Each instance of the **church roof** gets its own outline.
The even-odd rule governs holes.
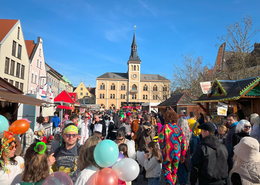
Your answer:
[[[117,79],[123,79],[127,80],[128,78],[128,73],[118,73],[108,72],[96,78],[100,78]],[[150,81],[157,80],[161,81],[168,80],[168,79],[160,75],[156,74],[141,74],[140,79],[142,81],[146,81],[146,80]]]

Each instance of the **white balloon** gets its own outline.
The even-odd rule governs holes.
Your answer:
[[[139,164],[143,167],[144,167],[144,160],[145,162],[144,152],[137,151],[137,160]]]
[[[135,146],[135,142],[132,140],[131,140],[126,143],[128,147],[128,154],[129,158],[131,158],[135,160],[136,159]]]
[[[134,160],[130,158],[124,158],[115,164],[112,168],[117,174],[119,179],[123,181],[132,181],[138,177],[140,170],[138,163]]]

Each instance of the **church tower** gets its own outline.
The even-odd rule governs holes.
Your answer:
[[[131,53],[127,65],[128,63],[128,84],[129,94],[128,98],[129,102],[135,102],[139,100],[140,98],[138,95],[140,91],[140,67],[141,61],[138,55],[137,50],[137,46],[135,37],[135,33],[134,31],[133,39],[131,47]]]

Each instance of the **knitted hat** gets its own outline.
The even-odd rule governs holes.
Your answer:
[[[260,161],[259,144],[257,140],[251,137],[243,137],[237,145],[235,145],[234,150],[235,155],[236,155],[241,159],[246,162],[253,161],[253,162]]]

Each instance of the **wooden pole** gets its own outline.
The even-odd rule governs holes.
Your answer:
[[[255,113],[254,112],[254,106],[253,99],[251,99],[251,114]]]

